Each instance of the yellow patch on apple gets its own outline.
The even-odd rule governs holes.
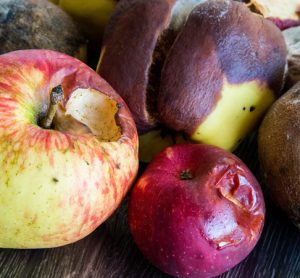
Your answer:
[[[253,81],[242,84],[231,84],[225,79],[221,97],[214,110],[201,124],[192,135],[191,138],[196,141],[214,145],[229,150],[233,150],[244,137],[250,132],[269,106],[274,102],[275,98],[274,94],[266,85]]]

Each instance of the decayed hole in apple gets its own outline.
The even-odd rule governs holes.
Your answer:
[[[121,137],[121,130],[116,121],[116,117],[118,110],[117,102],[97,90],[90,88],[79,88],[74,90],[70,97],[64,106],[61,102],[56,104],[55,110],[52,119],[50,119],[50,125],[40,124],[45,128],[53,127],[53,129],[74,134],[84,134],[91,133],[96,136],[99,141],[118,141]],[[50,102],[47,115],[41,120],[42,124],[45,120],[53,111],[53,107]],[[52,90],[51,94],[53,93],[58,86]]]

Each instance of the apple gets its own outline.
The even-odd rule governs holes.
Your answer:
[[[129,226],[136,244],[147,259],[164,272],[177,277],[212,277],[220,274],[230,269],[246,257],[254,247],[260,236],[263,226],[265,215],[264,199],[259,185],[255,178],[245,164],[234,155],[222,149],[213,146],[202,144],[181,144],[167,148],[159,154],[148,166],[133,188],[129,203]]]
[[[299,207],[300,201],[300,148],[300,82],[298,82],[272,105],[261,124],[258,135],[258,151],[262,178],[266,189],[275,203],[283,210],[296,226],[300,229],[300,211]]]
[[[23,49],[49,49],[65,53],[85,61],[86,57],[86,40],[82,33],[69,15],[52,3],[45,0],[1,0],[0,11],[0,54],[6,53],[11,51]]]
[[[64,54],[48,50],[22,50],[0,55],[0,209],[2,213],[0,219],[0,248],[40,248],[61,246],[78,240],[89,234],[111,215],[120,203],[135,178],[138,167],[138,139],[135,125],[127,106],[118,94],[96,73],[85,64],[76,59]]]
[[[264,114],[280,93],[283,83],[284,70],[286,63],[286,48],[283,36],[274,24],[249,11],[244,4],[232,1],[212,0],[198,6],[193,10],[171,49],[166,59],[162,70],[158,102],[159,120],[168,127],[186,132],[193,140],[218,146],[228,150],[233,150],[256,126]]]
[[[148,1],[133,0],[119,2],[106,29],[102,50],[97,71],[104,78],[120,93],[132,111],[139,133],[144,134],[155,128],[163,126],[178,132],[183,132],[193,141],[212,144],[232,151],[256,126],[268,108],[280,94],[283,82],[284,71],[286,63],[286,47],[282,33],[273,23],[250,11],[245,4],[233,1],[218,0],[202,1],[204,0],[170,1],[166,0]]]

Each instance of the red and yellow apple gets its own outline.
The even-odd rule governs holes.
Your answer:
[[[194,141],[212,144],[231,150],[255,127],[266,110],[280,93],[282,87],[286,57],[286,48],[283,36],[280,31],[273,23],[250,11],[245,4],[233,1],[215,0],[206,1],[196,0],[179,1],[171,0],[147,1],[120,1],[107,27],[98,68],[98,73],[115,88],[125,100],[132,112],[140,135],[162,124],[172,130],[185,133]]]
[[[246,257],[254,247],[260,236],[264,221],[265,208],[263,196],[260,187],[255,178],[242,161],[232,154],[216,147],[202,144],[186,144],[184,145],[175,145],[164,150],[151,162],[134,187],[130,198],[129,209],[129,223],[135,242],[147,259],[164,272],[177,277],[212,277],[220,274],[230,269]]]
[[[94,71],[78,60],[64,54],[47,50],[23,50],[0,55],[0,210],[3,212],[0,217],[0,247],[11,248],[39,248],[60,246],[79,240],[90,233],[109,217],[119,204],[129,188],[137,172],[138,164],[137,150],[138,140],[135,124],[126,105],[119,95]],[[59,92],[62,102],[51,103]]]

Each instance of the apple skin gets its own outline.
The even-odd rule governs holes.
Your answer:
[[[135,125],[128,108],[119,95],[96,73],[85,64],[74,58],[57,52],[46,50],[23,50],[0,55],[0,163],[1,167],[0,184],[0,210],[3,212],[0,217],[0,247],[9,248],[40,248],[61,246],[78,240],[89,234],[113,213],[130,187],[138,169],[138,139]],[[93,96],[96,100],[103,97],[114,103],[116,112],[112,115],[120,132],[118,139],[100,139],[90,132],[83,133],[69,127],[69,121],[65,130],[44,129],[38,126],[39,115],[43,113],[49,101],[49,93],[56,85],[62,85],[64,92],[63,108],[68,106],[73,94],[80,91],[83,95],[80,100],[83,104],[82,110],[86,109],[84,99]],[[102,121],[106,125],[105,119],[98,119],[93,109],[88,117]],[[76,120],[70,119],[79,126],[86,127]],[[57,117],[57,122],[64,118]],[[93,94],[88,89],[94,89]]]
[[[264,200],[260,187],[255,178],[242,161],[232,154],[216,147],[202,144],[188,144],[184,145],[177,145],[167,148],[156,157],[149,165],[134,187],[130,198],[129,209],[129,224],[135,242],[147,259],[164,272],[177,277],[210,277],[218,275],[230,269],[246,257],[254,247],[260,236],[263,227],[265,210]]]

